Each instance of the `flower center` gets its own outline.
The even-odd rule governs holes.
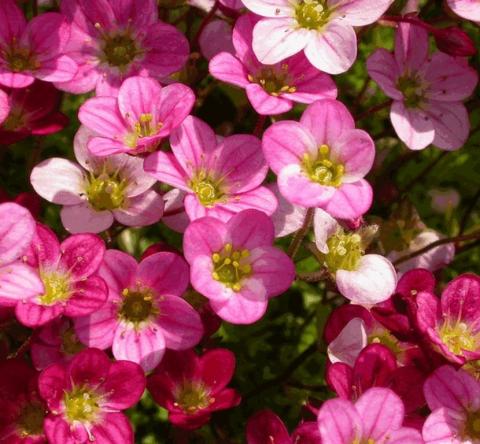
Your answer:
[[[100,412],[100,408],[99,404],[100,398],[93,390],[83,387],[75,387],[70,391],[65,393],[64,398],[65,416],[69,423],[73,423],[76,421],[84,423],[94,423]]]
[[[17,109],[17,110],[12,109],[9,114],[7,118],[3,123],[3,128],[8,131],[14,131],[21,128],[25,127],[25,116],[24,116],[22,111]]]
[[[282,63],[279,69],[275,66],[262,68],[255,76],[249,74],[248,77],[249,81],[260,84],[265,91],[274,96],[277,96],[283,93],[294,93],[297,87],[288,85],[289,80],[288,77],[288,64]]]
[[[441,326],[439,330],[439,335],[442,340],[447,346],[450,351],[456,355],[462,355],[463,350],[470,351],[477,351],[480,338],[478,334],[474,334],[466,323],[458,321],[452,324],[447,319]]]
[[[192,178],[189,185],[196,195],[202,205],[206,207],[210,207],[222,199],[224,196],[221,185],[222,185],[222,179],[215,179],[208,174],[205,170],[201,170]]]
[[[210,393],[202,383],[190,381],[185,381],[182,386],[180,386],[175,396],[176,401],[174,405],[180,407],[186,414],[194,414],[206,408],[216,400],[210,396]]]
[[[325,256],[325,263],[329,271],[333,273],[341,269],[342,270],[352,271],[357,269],[360,259],[364,252],[362,246],[362,241],[361,236],[355,233],[345,234],[342,231],[338,232],[327,240],[327,244],[329,251]]]
[[[53,305],[57,303],[66,301],[70,298],[72,291],[70,284],[70,279],[68,275],[57,272],[44,272],[40,271],[40,277],[43,283],[45,291],[43,295],[39,299],[42,305]]]
[[[139,139],[156,135],[162,127],[164,125],[160,122],[155,122],[152,114],[148,113],[140,114],[139,122],[138,120],[133,126],[133,131],[127,134],[124,139],[124,143],[131,148],[135,148],[137,145]],[[154,147],[156,146],[154,143]]]
[[[474,412],[467,412],[467,419],[465,423],[465,428],[461,437],[465,440],[469,440],[476,441],[480,439],[480,414],[479,410]]]
[[[61,336],[62,340],[62,349],[65,354],[69,355],[73,355],[77,353],[85,348],[81,342],[78,339],[73,328],[69,327]]]
[[[98,211],[113,210],[121,207],[125,199],[124,192],[127,185],[126,180],[120,180],[116,175],[112,177],[105,173],[102,173],[99,177],[92,176],[89,180],[89,182],[86,188],[86,192],[88,200],[92,207]]]
[[[325,186],[339,187],[342,183],[342,179],[345,169],[343,164],[332,161],[329,156],[330,152],[330,148],[326,145],[321,145],[318,151],[317,156],[314,160],[308,153],[304,153],[303,162],[303,167],[305,172],[312,181]]]
[[[17,424],[19,431],[20,436],[24,438],[28,436],[33,436],[42,435],[44,431],[43,426],[44,419],[46,415],[45,408],[41,404],[37,403],[30,403],[25,405],[21,412],[20,416],[18,420]]]
[[[397,82],[397,87],[402,93],[404,97],[404,103],[407,108],[418,108],[422,103],[424,99],[424,91],[423,91],[420,79],[416,76],[411,76],[407,74],[399,78]]]
[[[18,73],[20,72],[36,70],[40,67],[40,64],[36,61],[31,53],[30,49],[17,46],[14,41],[13,44],[6,52],[5,57],[7,65],[11,71]]]
[[[304,0],[296,7],[295,12],[297,21],[300,27],[312,30],[318,30],[326,24],[328,23],[332,11],[326,6],[326,0]]]
[[[109,36],[104,36],[103,48],[103,56],[105,61],[111,66],[118,67],[121,71],[126,70],[127,67],[141,52],[137,46],[135,41],[127,32]]]
[[[212,277],[234,291],[239,291],[242,286],[242,280],[252,274],[252,268],[248,261],[250,253],[247,249],[241,250],[234,250],[232,244],[227,243],[222,250],[212,255],[212,261],[214,266],[214,270],[212,273]]]
[[[389,349],[396,354],[399,354],[402,350],[400,346],[399,341],[387,330],[380,327],[374,330],[368,337],[368,344],[381,344],[385,346]]]
[[[149,289],[135,290],[126,288],[122,292],[123,298],[119,314],[122,319],[137,325],[149,319],[150,317],[158,315],[159,312],[154,303],[153,293]]]

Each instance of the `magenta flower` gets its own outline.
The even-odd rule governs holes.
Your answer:
[[[60,244],[55,234],[46,226],[37,223],[36,233],[29,251],[24,257],[25,264],[7,266],[7,273],[1,277],[2,281],[0,296],[3,305],[15,307],[16,315],[20,322],[29,327],[38,327],[64,314],[69,317],[82,316],[98,310],[104,303],[107,297],[107,287],[103,279],[96,274],[103,259],[105,248],[103,240],[96,235],[88,234],[79,234],[68,237]],[[30,270],[26,276],[24,269]]]
[[[118,153],[136,154],[155,150],[159,145],[162,139],[166,137],[181,124],[190,112],[195,101],[195,96],[190,88],[180,83],[176,83],[163,87],[155,80],[142,77],[132,77],[123,82],[118,92],[118,97],[95,97],[88,100],[79,108],[79,120],[88,128],[97,133],[88,143],[88,148],[91,153],[97,156],[105,156]]]
[[[383,49],[378,49],[367,61],[368,74],[378,83],[386,95],[393,99],[390,116],[394,128],[399,138],[412,150],[421,150],[431,144],[445,150],[454,150],[460,148],[468,138],[470,124],[467,111],[462,101],[472,94],[477,83],[478,76],[475,70],[469,67],[463,59],[458,59],[438,51],[430,57],[428,53],[428,32],[419,26],[401,23],[397,31],[394,55]]]
[[[267,65],[260,63],[252,50],[252,33],[258,18],[251,13],[240,17],[236,22],[233,32],[233,43],[235,47],[235,55],[225,52],[220,53],[211,60],[209,66],[210,73],[217,79],[230,83],[245,89],[248,98],[255,110],[262,115],[272,115],[287,112],[292,108],[293,102],[310,103],[323,98],[336,98],[337,92],[336,86],[329,76],[319,71],[310,64],[302,53],[288,58],[274,65]]]
[[[79,164],[62,158],[53,158],[45,160],[33,168],[30,179],[32,186],[38,194],[50,202],[63,205],[60,215],[65,228],[72,233],[87,232],[99,233],[109,228],[115,220],[127,226],[146,226],[158,222],[162,216],[164,204],[162,197],[151,188],[156,181],[143,171],[143,160],[123,153],[101,158],[92,156],[87,149],[88,142],[94,135],[86,127],[81,127],[74,138],[74,153]]]
[[[247,444],[319,444],[321,440],[318,428],[316,422],[303,422],[294,431],[291,436],[282,420],[274,413],[270,410],[262,410],[257,412],[249,418],[246,428],[246,436]]]
[[[431,444],[449,443],[453,444],[470,443],[477,443],[480,439],[480,423],[479,419],[480,403],[480,384],[478,380],[463,370],[456,370],[450,366],[446,365],[436,369],[434,373],[427,379],[424,385],[424,392],[428,405],[432,412],[427,418],[424,424],[422,433],[426,444]]]
[[[330,399],[323,403],[318,414],[318,423],[323,444],[345,444],[370,442],[378,444],[423,444],[422,437],[417,430],[402,426],[404,419],[404,406],[400,398],[391,390],[384,388],[370,388],[355,403],[342,399]]]
[[[80,342],[74,330],[71,319],[65,318],[58,318],[35,330],[32,337],[30,349],[31,358],[34,365],[37,370],[42,370],[55,363],[70,361],[77,353],[85,348]]]
[[[357,38],[353,27],[369,25],[379,19],[394,0],[377,0],[374,4],[369,0],[243,0],[244,5],[253,12],[263,17],[255,27],[253,33],[253,51],[262,64],[274,64],[302,51],[313,66],[322,71],[332,74],[339,74],[348,70],[356,59],[357,53]]]
[[[69,121],[68,117],[59,112],[59,107],[61,98],[61,94],[51,83],[37,81],[25,88],[8,90],[6,109],[2,103],[2,92],[0,92],[0,144],[11,144],[23,139],[31,135],[45,135],[54,133],[60,131],[68,125]],[[6,112],[6,118],[1,125],[1,116]]]
[[[0,125],[6,120],[10,112],[11,108],[11,107],[7,93],[0,89]]]
[[[17,260],[26,252],[30,245],[35,234],[36,226],[35,221],[29,211],[21,205],[12,202],[0,203],[0,219],[2,222],[0,225],[0,268]]]
[[[44,429],[50,443],[70,443],[87,444],[91,442],[125,444],[131,444],[134,440],[132,427],[122,411],[134,405],[140,400],[145,388],[145,377],[142,368],[135,363],[124,361],[111,362],[105,353],[96,349],[86,349],[75,356],[70,363],[60,363],[51,365],[40,374],[38,383],[40,395],[46,402],[50,411],[44,423]]]
[[[69,57],[63,54],[65,47],[70,35],[69,27],[60,13],[46,13],[35,17],[28,23],[14,0],[3,0],[0,4],[0,45],[3,49],[0,53],[0,85],[13,88],[23,88],[32,84],[35,78],[51,82],[70,81],[76,73],[78,68],[76,63]]]
[[[218,348],[209,350],[199,357],[193,350],[178,352],[169,351],[160,365],[148,379],[147,387],[153,398],[159,405],[168,410],[169,414],[168,419],[173,425],[186,429],[196,429],[209,422],[212,413],[219,410],[224,410],[237,406],[241,399],[236,390],[227,387],[233,376],[235,368],[235,355],[227,349]]]
[[[22,359],[8,359],[0,363],[0,410],[2,414],[0,420],[0,442],[10,444],[46,444],[47,440],[44,433],[43,422],[48,410],[45,404],[38,394],[37,383],[39,374]]]
[[[189,44],[184,35],[173,26],[158,20],[157,2],[153,0],[128,0],[124,1],[108,0],[97,0],[93,6],[91,0],[62,0],[61,10],[71,26],[71,37],[65,51],[76,61],[79,67],[77,75],[70,81],[56,84],[60,89],[77,94],[85,93],[96,89],[97,95],[114,95],[125,78],[138,75],[161,79],[181,69],[189,56]]]
[[[469,274],[463,274],[451,281],[444,290],[440,300],[430,292],[422,292],[418,294],[416,299],[418,307],[417,318],[420,329],[424,332],[435,348],[449,360],[457,364],[463,364],[468,361],[480,359],[480,326],[478,321],[480,314],[480,279],[477,275]]]
[[[355,232],[346,232],[341,225],[324,211],[316,209],[314,219],[315,244],[324,259],[323,265],[335,281],[340,293],[354,303],[367,306],[367,307],[387,300],[394,292],[397,280],[395,269],[389,260],[380,254],[364,254],[368,243],[362,236],[362,229]]]
[[[295,268],[290,258],[282,251],[272,246],[274,239],[274,228],[271,219],[262,212],[255,210],[244,210],[231,218],[228,223],[209,217],[199,219],[191,223],[185,232],[183,245],[185,257],[191,266],[191,282],[196,291],[208,298],[215,313],[223,319],[233,324],[250,324],[258,320],[265,314],[269,298],[280,295],[289,288],[295,277]]]
[[[107,303],[100,309],[88,316],[75,319],[75,330],[80,340],[87,346],[105,349],[111,346],[114,357],[139,363],[147,371],[152,370],[161,360],[166,348],[176,350],[184,350],[195,346],[202,337],[203,331],[200,315],[181,297],[189,285],[189,272],[187,264],[179,255],[168,252],[157,253],[149,256],[137,264],[134,258],[125,253],[115,250],[108,250],[99,273],[106,281],[109,289],[109,297]]]
[[[199,37],[199,44],[202,55],[208,60],[210,60],[216,55],[222,52],[226,52],[232,54],[236,53],[235,52],[232,41],[232,26],[226,21],[222,19],[216,19],[209,22],[205,27]]]
[[[198,118],[189,115],[181,126],[172,133],[170,140],[173,153],[158,151],[150,155],[145,161],[144,169],[160,181],[187,192],[184,201],[185,209],[191,221],[207,215],[226,222],[235,214],[246,209],[258,209],[270,215],[275,211],[277,203],[273,193],[261,185],[267,174],[268,168],[263,157],[259,139],[251,135],[235,135],[219,140],[211,128]]]
[[[306,108],[299,122],[291,121],[283,121],[275,123],[266,130],[263,137],[263,149],[268,165],[276,173],[280,191],[290,202],[307,208],[312,207],[322,208],[334,217],[345,219],[354,219],[364,214],[370,208],[372,201],[372,188],[363,178],[372,167],[375,154],[374,142],[366,132],[355,128],[354,120],[345,106],[336,100],[327,99],[316,102]]]
[[[463,18],[469,20],[480,23],[480,4],[475,0],[447,0],[447,3],[454,13]]]

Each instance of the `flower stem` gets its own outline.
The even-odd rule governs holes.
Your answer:
[[[308,231],[313,220],[314,210],[313,208],[309,208],[306,213],[304,221],[302,227],[296,232],[292,241],[288,248],[287,253],[293,260],[296,255],[301,244]]]
[[[374,106],[357,116],[356,115],[356,120],[361,120],[383,109],[389,107],[393,102],[392,98],[386,101]]]

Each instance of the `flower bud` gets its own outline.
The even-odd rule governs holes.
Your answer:
[[[474,43],[467,33],[458,27],[447,27],[447,28],[431,30],[439,50],[452,56],[466,57],[471,56],[476,54],[476,49]]]

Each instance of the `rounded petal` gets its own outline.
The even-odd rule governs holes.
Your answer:
[[[3,123],[8,116],[10,112],[10,107],[8,95],[2,90],[0,90],[0,125]]]
[[[371,207],[373,199],[373,192],[371,187],[367,181],[362,179],[355,182],[342,184],[340,188],[336,189],[330,200],[324,204],[320,206],[331,215],[336,218],[344,219],[348,220],[355,219],[364,215]]]
[[[188,226],[185,232],[183,240],[183,248],[185,257],[191,265],[197,256],[206,256],[211,257],[212,253],[220,251],[227,242],[227,225],[216,219],[205,217],[194,221]]]
[[[104,241],[98,236],[94,234],[77,234],[69,237],[63,241],[60,248],[62,253],[61,264],[65,270],[68,270],[70,276],[77,280],[82,280],[96,272],[99,268],[103,260],[106,249]]]
[[[265,157],[270,168],[278,175],[283,168],[293,164],[297,165],[301,163],[305,154],[317,154],[317,143],[308,130],[302,124],[292,121],[282,121],[273,124],[265,131],[262,141],[262,146]]]
[[[369,0],[341,0],[336,2],[335,14],[341,16],[343,21],[353,26],[363,26],[371,24],[377,21],[387,10],[393,2],[393,0],[379,0],[373,3]]]
[[[80,341],[86,346],[98,348],[103,350],[108,348],[112,345],[116,327],[117,327],[117,308],[112,304],[106,303],[103,307],[87,316],[78,317],[74,319],[75,332]]]
[[[227,52],[221,52],[210,60],[209,69],[210,74],[217,79],[240,87],[245,87],[250,83],[248,79],[248,71],[240,61],[233,55]]]
[[[127,203],[124,203],[123,208],[119,209],[113,211],[113,215],[116,220],[122,224],[128,226],[138,227],[151,225],[158,222],[161,218],[163,214],[164,204],[163,197],[154,190],[147,190],[146,192],[128,199]]]
[[[63,207],[60,214],[63,226],[71,233],[83,233],[87,232],[94,233],[99,233],[107,229],[112,225],[114,218],[110,211],[96,211],[86,202],[77,205],[67,206]]]
[[[422,433],[425,444],[442,444],[446,443],[451,444],[460,444],[464,443],[463,439],[459,439],[460,430],[463,430],[466,419],[463,415],[459,415],[457,411],[446,408],[439,408],[430,414],[427,418],[423,426]]]
[[[81,203],[85,200],[86,184],[87,179],[85,173],[79,165],[66,159],[60,158],[52,158],[44,161],[33,168],[30,178],[31,183],[36,192],[45,199],[53,203],[64,205],[76,205]],[[51,180],[53,176],[56,180]]]
[[[99,270],[99,274],[106,282],[111,294],[116,295],[120,295],[123,289],[128,288],[134,284],[137,271],[137,261],[131,256],[123,251],[109,249],[105,253],[103,262]]]
[[[147,287],[153,289],[158,296],[170,295],[181,296],[187,289],[189,282],[189,267],[183,258],[177,254],[169,252],[160,252],[151,255],[141,261],[138,267],[135,279]]]
[[[338,270],[335,277],[338,288],[341,294],[356,304],[370,306],[386,300],[392,295],[395,290],[396,284],[396,273],[394,267],[385,257],[374,254],[367,254],[361,258],[357,269],[353,271],[342,270]]]
[[[62,304],[58,304],[47,306],[41,305],[34,299],[30,299],[17,304],[15,310],[16,317],[22,324],[31,328],[35,328],[44,325],[48,322],[59,317],[64,312],[64,308]]]
[[[284,237],[298,230],[303,224],[306,213],[306,209],[292,204],[280,194],[277,184],[270,184],[269,188],[274,193],[278,203],[277,209],[275,211],[271,216],[275,229],[275,237]]]
[[[205,385],[211,389],[213,393],[217,393],[228,385],[234,375],[235,367],[235,357],[234,353],[227,349],[218,348],[206,351],[199,359],[198,366],[198,370]]]
[[[338,362],[342,362],[347,364],[353,368],[356,360],[361,350],[368,344],[368,340],[366,328],[364,321],[360,318],[354,318],[347,323],[340,333],[329,345],[327,350],[329,359],[333,363]]]
[[[184,191],[190,191],[188,184],[189,178],[184,170],[172,153],[167,153],[160,151],[151,154],[144,160],[144,170],[159,181],[167,184]]]
[[[146,372],[152,370],[158,365],[162,358],[165,351],[165,340],[162,332],[153,324],[138,330],[134,328],[121,325],[116,330],[112,347],[112,352],[116,360],[125,360],[134,362],[140,365]]]
[[[261,16],[266,17],[276,18],[285,17],[290,17],[294,15],[294,9],[291,2],[287,0],[246,0],[241,2],[251,11]]]
[[[423,66],[428,56],[428,33],[423,27],[407,23],[400,23],[397,29],[394,54],[398,66],[400,71],[403,72],[407,70],[411,72],[415,72]]]
[[[305,48],[305,54],[310,63],[318,69],[329,74],[340,74],[347,71],[353,64],[357,56],[357,38],[354,29],[348,24],[337,21],[330,21],[322,31],[315,34],[309,41]]]
[[[90,348],[82,351],[75,355],[69,364],[68,373],[73,385],[87,385],[94,387],[102,383],[106,380],[111,364],[107,354],[101,350]]]
[[[73,59],[65,55],[61,55],[42,62],[41,67],[35,71],[35,75],[38,79],[49,82],[67,82],[73,79],[78,70],[78,66]]]
[[[311,36],[309,30],[298,27],[295,19],[291,18],[278,19],[263,19],[255,25],[253,32],[253,51],[260,62],[264,64],[275,64],[301,51],[308,45],[311,40]]]
[[[169,135],[172,130],[180,125],[190,113],[195,102],[195,94],[189,87],[180,83],[175,83],[163,87],[158,100],[157,107],[158,118],[162,125],[159,133],[163,136]]]
[[[376,82],[387,96],[396,100],[402,100],[403,94],[397,89],[396,82],[400,75],[400,72],[396,60],[390,52],[383,48],[378,48],[367,60],[367,68],[369,76]]]
[[[134,440],[134,436],[131,424],[127,418],[123,413],[107,413],[103,422],[92,427],[91,431],[92,437],[97,444],[129,444]]]
[[[134,76],[127,79],[123,82],[119,90],[118,97],[118,108],[124,120],[128,122],[139,122],[142,114],[151,114],[154,112],[156,103],[158,100],[162,88],[158,82],[151,78],[142,77],[138,76]],[[154,116],[154,118],[159,116]]]
[[[332,399],[324,402],[319,412],[317,420],[322,440],[322,444],[341,444],[355,442],[356,439],[360,440],[362,436],[362,423],[359,415],[351,402],[341,399]]]
[[[432,143],[435,137],[435,131],[432,119],[424,112],[418,109],[406,108],[403,102],[395,101],[392,105],[390,113],[392,124],[399,138],[412,150],[420,150],[425,148]]]
[[[32,268],[27,265],[20,262],[16,262],[0,267],[0,304],[4,306],[15,306],[19,302],[25,302],[44,293],[44,287],[37,270]]]
[[[163,295],[158,305],[160,313],[156,319],[157,325],[162,332],[165,340],[165,346],[170,349],[177,350],[185,350],[193,347],[199,343],[203,335],[203,327],[201,319],[197,311],[183,299],[177,296]]]
[[[226,301],[234,296],[233,290],[227,287],[220,282],[213,279],[212,275],[213,269],[213,262],[211,257],[203,255],[195,258],[191,263],[191,284],[195,290],[206,297],[211,300],[216,300],[220,302]]]
[[[249,444],[267,444],[269,441],[276,444],[291,444],[291,439],[288,431],[282,420],[270,410],[263,410],[256,413],[248,419],[246,430],[247,442]]]
[[[470,123],[467,110],[462,103],[444,103],[436,101],[431,101],[428,111],[428,115],[432,123],[435,135],[432,143],[440,148],[447,150],[456,150],[462,147],[466,142],[468,138],[470,127]]]
[[[98,310],[103,306],[107,299],[108,293],[108,289],[104,280],[98,276],[91,276],[87,279],[76,282],[72,296],[69,299],[65,308],[65,315],[73,317],[88,315]]]
[[[246,86],[246,90],[247,96],[250,102],[257,113],[261,115],[274,115],[283,113],[289,111],[293,105],[291,101],[281,95],[267,93],[258,83],[252,83]]]
[[[250,250],[260,246],[272,246],[274,239],[274,229],[272,219],[261,211],[255,210],[244,210],[231,218],[226,227],[230,233],[232,245],[234,249],[241,249],[245,248]]]
[[[314,225],[315,243],[319,251],[327,255],[328,251],[327,241],[340,227],[337,221],[328,213],[320,209],[316,209],[314,216]]]
[[[120,138],[128,131],[125,125],[125,123],[117,105],[117,99],[113,97],[96,97],[89,99],[80,107],[78,117],[82,124],[98,134],[110,139]]]

